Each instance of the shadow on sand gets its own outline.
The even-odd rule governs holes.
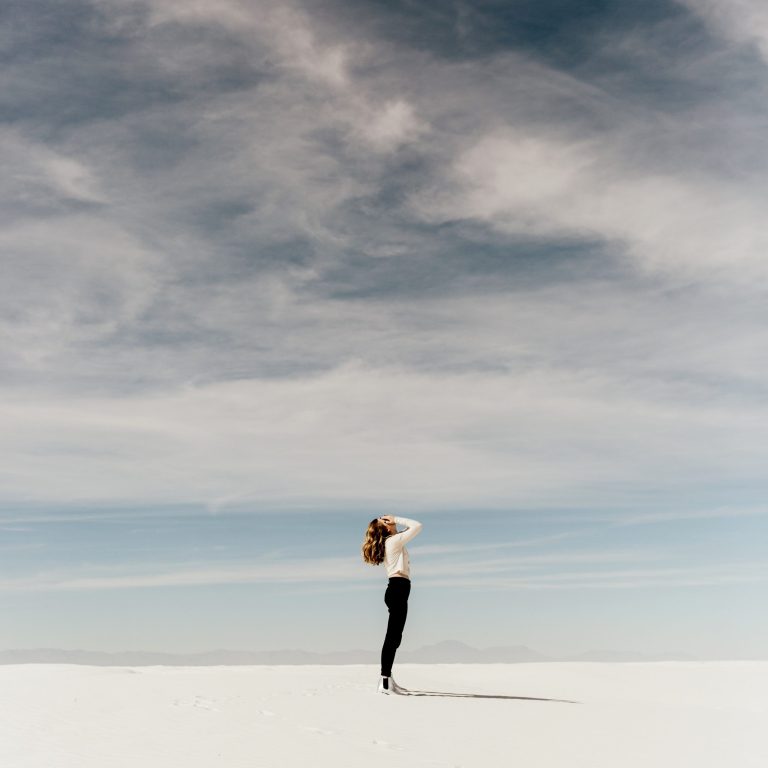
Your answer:
[[[403,689],[402,695],[417,696],[434,696],[464,698],[504,699],[512,700],[535,701],[566,703],[581,703],[574,701],[568,700],[519,696],[484,694],[458,693],[430,691]]]

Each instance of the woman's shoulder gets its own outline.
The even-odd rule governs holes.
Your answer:
[[[397,534],[392,534],[385,539],[385,546],[395,546],[402,541],[403,537],[402,534],[405,532],[398,532]]]

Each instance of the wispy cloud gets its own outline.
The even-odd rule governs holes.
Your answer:
[[[768,579],[768,569],[763,562],[735,563],[684,568],[629,569],[589,572],[583,571],[563,572],[547,575],[537,574],[508,578],[446,577],[437,581],[425,580],[424,586],[450,586],[482,590],[542,590],[629,589],[669,587],[708,587],[721,585],[765,583]]]
[[[483,544],[473,544],[467,543],[443,545],[439,544],[429,545],[409,545],[409,551],[417,553],[421,556],[444,555],[448,554],[483,551],[520,547],[531,547],[571,538],[585,535],[585,531],[567,531],[551,535]]]
[[[646,512],[634,515],[625,515],[614,521],[618,526],[630,526],[672,521],[682,521],[689,520],[694,521],[706,519],[724,519],[768,515],[768,507],[761,505],[744,507],[717,507],[709,509],[679,510],[671,510],[655,512]]]
[[[763,562],[719,563],[691,566],[640,568],[601,568],[595,571],[594,566],[659,560],[659,553],[628,551],[599,551],[502,558],[495,560],[470,560],[453,562],[448,565],[426,561],[419,565],[418,584],[423,587],[510,589],[632,588],[650,586],[705,586],[709,585],[765,582],[768,578],[768,567]],[[322,579],[330,591],[368,589],[375,584],[380,588],[381,569],[362,571],[359,560],[349,557],[318,559],[310,563],[290,559],[235,564],[186,567],[181,562],[173,568],[115,564],[76,569],[43,571],[31,576],[7,578],[0,581],[0,592],[42,592],[104,590],[234,584],[316,584]],[[573,566],[593,566],[584,568],[573,570]]]

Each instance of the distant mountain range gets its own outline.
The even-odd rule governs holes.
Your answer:
[[[0,651],[0,664],[44,663],[97,665],[102,666],[143,666],[154,665],[177,666],[244,665],[301,665],[378,664],[380,660],[380,649],[358,649],[321,653],[299,650],[249,651],[215,650],[205,652],[183,654],[140,651],[106,652],[41,648]],[[479,649],[456,640],[447,640],[410,651],[398,650],[397,663],[504,663],[578,661],[618,662],[681,660],[685,661],[699,659],[686,653],[645,654],[607,650],[598,650],[571,656],[559,657],[546,656],[525,646],[497,646]]]

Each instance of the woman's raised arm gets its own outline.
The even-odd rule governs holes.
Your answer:
[[[424,525],[420,522],[409,518],[394,516],[394,523],[407,526],[406,530],[392,535],[400,538],[399,541],[403,543],[412,539],[421,532]]]

